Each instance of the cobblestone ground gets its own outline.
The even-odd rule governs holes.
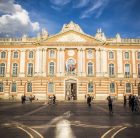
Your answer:
[[[87,106],[86,102],[59,102],[55,105],[48,105],[43,102],[27,103],[23,105],[18,102],[0,102],[0,137],[3,138],[140,138],[140,113],[136,112],[132,113],[128,106],[124,109],[122,102],[115,102],[113,108],[114,111],[113,114],[109,114],[108,107],[106,102],[100,102],[95,101],[90,108]]]

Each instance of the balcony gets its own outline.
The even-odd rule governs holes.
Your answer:
[[[17,74],[12,74],[12,77],[17,77],[19,75]]]
[[[117,76],[114,74],[109,74],[110,79],[111,78],[115,78]]]
[[[132,78],[132,75],[128,74],[126,74],[125,73],[124,78]]]
[[[94,77],[96,75],[92,74],[87,74],[87,77]]]
[[[0,74],[0,77],[5,77],[5,74]]]
[[[33,74],[27,74],[27,77],[33,77]]]
[[[65,76],[77,76],[77,73],[73,72],[67,72],[66,71]]]

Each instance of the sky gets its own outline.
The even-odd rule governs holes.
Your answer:
[[[106,37],[110,38],[115,37],[118,32],[122,38],[140,38],[140,0],[0,0],[0,37],[20,37],[25,34],[31,37],[36,36],[38,32],[40,32],[44,27],[48,31],[50,35],[54,34],[59,33],[63,25],[64,24],[68,24],[71,20],[77,24],[79,24],[83,31],[88,34],[94,36],[98,28],[102,28],[103,32],[105,33]]]

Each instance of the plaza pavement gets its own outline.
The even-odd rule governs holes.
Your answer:
[[[43,101],[37,101],[32,103],[28,102],[23,105],[18,101],[0,101],[0,138],[140,138],[140,113],[132,113],[128,106],[125,108],[123,107],[123,103],[119,101],[114,101],[114,111],[113,115],[109,114],[108,110],[107,101],[94,101],[90,109],[87,105],[85,101],[71,102],[59,101],[54,105],[49,105]]]

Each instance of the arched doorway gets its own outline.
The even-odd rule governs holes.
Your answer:
[[[138,83],[138,96],[140,96],[140,83]]]
[[[77,81],[72,79],[68,79],[70,80],[66,80],[65,83],[65,99],[68,100],[77,100]]]

